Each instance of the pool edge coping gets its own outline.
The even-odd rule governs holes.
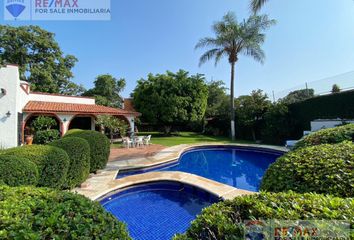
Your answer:
[[[200,143],[196,144],[187,144],[179,145],[164,149],[151,158],[156,158],[162,152],[171,151],[170,156],[166,156],[160,159],[158,157],[155,162],[148,158],[144,158],[147,160],[144,165],[138,165],[133,163],[130,167],[126,168],[120,167],[114,164],[120,160],[108,163],[106,168],[97,172],[98,173],[89,177],[83,185],[87,187],[73,189],[72,191],[85,196],[95,201],[103,196],[120,189],[135,185],[151,182],[164,181],[172,181],[179,182],[200,188],[217,196],[222,199],[232,199],[235,197],[242,195],[254,194],[258,192],[251,192],[246,190],[240,189],[189,173],[179,172],[170,172],[171,174],[167,174],[168,172],[150,172],[129,176],[119,179],[116,178],[120,170],[131,170],[152,167],[169,163],[178,160],[183,153],[189,150],[200,147],[209,147],[213,146],[218,147],[225,147],[229,146],[238,147],[245,147],[276,151],[285,153],[289,151],[289,150],[283,147],[267,145],[251,144]],[[145,178],[130,182],[135,176],[145,177]],[[159,173],[161,176],[149,176],[155,173]],[[124,162],[129,165],[130,161],[125,160]],[[183,177],[175,177],[176,174]],[[225,188],[229,190],[225,192]]]

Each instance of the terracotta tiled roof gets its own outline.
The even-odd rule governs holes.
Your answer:
[[[41,113],[64,113],[87,114],[98,114],[121,115],[132,115],[139,116],[139,113],[133,111],[129,111],[121,109],[102,106],[97,105],[85,104],[60,103],[52,102],[29,101],[26,105],[23,110],[24,112]]]
[[[124,110],[136,112],[135,111],[133,103],[133,100],[130,98],[126,98],[128,99],[124,99]]]

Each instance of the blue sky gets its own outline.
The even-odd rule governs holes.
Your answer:
[[[207,79],[224,80],[229,87],[230,68],[226,59],[215,68],[213,62],[198,68],[198,61],[202,51],[195,51],[194,46],[201,37],[212,36],[211,25],[229,11],[234,11],[240,20],[248,16],[249,0],[112,0],[112,21],[51,21],[15,22],[3,20],[3,8],[0,12],[0,24],[20,25],[35,24],[57,34],[56,38],[65,54],[74,54],[79,60],[73,71],[75,75],[74,82],[82,84],[87,88],[92,87],[96,75],[109,73],[118,78],[123,77],[128,81],[123,96],[127,97],[134,88],[138,79],[146,77],[148,73],[162,73],[167,70],[176,71],[182,68],[192,73],[204,73]],[[267,58],[264,66],[247,57],[241,57],[236,68],[236,82],[235,89],[236,95],[247,94],[254,89],[262,89],[269,93],[273,90],[277,92],[303,83],[307,81],[312,81],[354,70],[354,0],[270,0],[262,11],[278,21],[277,25],[267,32],[267,38],[264,47]]]

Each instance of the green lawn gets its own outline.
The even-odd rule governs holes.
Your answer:
[[[152,135],[151,142],[153,144],[157,144],[169,147],[172,146],[183,144],[191,144],[207,142],[236,143],[253,143],[249,141],[240,140],[232,141],[229,138],[225,137],[208,136],[197,133],[189,132],[182,132],[178,133],[178,135],[169,136],[165,136],[160,133],[156,132],[142,132],[138,134],[144,136],[148,135]],[[117,147],[122,146],[119,144],[115,144],[111,147]]]

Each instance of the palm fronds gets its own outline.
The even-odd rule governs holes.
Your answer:
[[[251,4],[250,4],[251,6],[250,7],[253,12],[253,13],[257,13],[268,0],[251,0]]]
[[[261,46],[264,42],[265,36],[262,32],[275,24],[274,20],[269,19],[267,15],[254,15],[243,21],[238,24],[235,14],[230,12],[224,16],[222,20],[215,23],[212,27],[216,37],[206,37],[199,40],[195,47],[196,49],[203,48],[209,48],[209,50],[202,55],[200,59],[200,66],[210,60],[215,59],[215,65],[220,61],[222,57],[227,56],[230,63],[237,61],[239,54],[242,54],[253,57],[256,61],[263,62],[265,54],[261,49]]]

